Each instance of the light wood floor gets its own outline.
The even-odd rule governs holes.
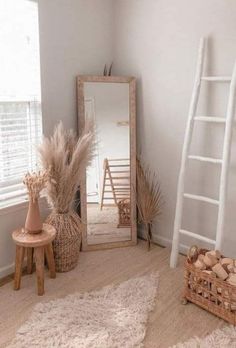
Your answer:
[[[217,328],[227,325],[226,323],[194,305],[190,304],[184,306],[180,302],[183,278],[183,257],[180,257],[181,260],[179,268],[173,270],[169,268],[169,250],[161,248],[157,246],[153,246],[150,252],[146,251],[144,242],[140,241],[138,246],[111,250],[81,253],[79,266],[74,270],[70,272],[62,274],[58,274],[55,280],[49,279],[47,273],[45,279],[45,288],[46,292],[43,297],[36,296],[36,289],[35,274],[22,277],[22,289],[18,291],[12,291],[12,282],[0,287],[0,348],[6,347],[20,325],[27,319],[31,312],[33,306],[38,302],[65,296],[76,291],[87,291],[99,288],[112,283],[119,283],[125,280],[138,275],[144,274],[151,271],[158,270],[160,275],[159,288],[157,297],[156,308],[150,315],[147,330],[147,334],[144,342],[146,348],[163,348],[170,347],[179,342],[184,341],[194,336],[204,336]]]

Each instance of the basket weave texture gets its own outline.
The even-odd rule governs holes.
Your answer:
[[[185,284],[183,296],[186,300],[194,303],[198,305],[208,311],[234,325],[236,324],[236,287],[230,284],[225,281],[208,274],[196,268],[187,257],[185,264]],[[199,251],[199,254],[204,254],[208,250],[203,249]]]
[[[119,221],[118,227],[124,227],[131,226],[131,210],[130,199],[123,199],[118,202]]]
[[[53,242],[53,248],[55,260],[56,272],[66,272],[71,270],[77,266],[78,262],[81,243],[81,224],[79,216],[73,211],[71,211],[67,213],[60,213],[52,212],[46,220],[46,224],[47,223],[55,227],[56,231],[57,231],[56,236]]]

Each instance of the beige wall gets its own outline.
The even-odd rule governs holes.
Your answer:
[[[112,59],[112,31],[113,1],[107,0],[39,0],[39,16],[42,92],[43,126],[44,134],[50,134],[58,121],[61,119],[66,127],[71,127],[76,129],[77,122],[76,115],[76,92],[75,77],[79,74],[99,74],[103,71],[104,63],[110,63]],[[12,272],[14,264],[14,245],[11,239],[11,231],[24,223],[27,211],[26,205],[23,206],[0,212],[0,278],[3,276]],[[43,207],[44,217],[46,214],[46,206],[44,202]]]
[[[156,240],[169,246],[172,238],[176,196],[177,180],[186,121],[193,82],[199,40],[201,36],[209,36],[208,55],[206,66],[207,73],[212,74],[226,75],[231,74],[236,55],[236,2],[232,0],[147,0],[116,0],[115,5],[115,50],[114,54],[116,71],[123,74],[132,74],[138,77],[138,142],[144,158],[159,175],[165,201],[165,205],[161,219],[154,227],[154,235]],[[214,237],[216,218],[216,208],[207,206],[203,203],[192,204],[188,201],[184,222],[184,227],[194,232],[199,232],[207,236]],[[235,244],[236,240],[236,184],[235,156],[236,140],[234,133],[226,222],[224,245],[224,252],[236,256]],[[212,165],[195,163],[191,165],[192,180],[188,185],[188,191],[210,195],[218,198],[217,184],[219,177],[219,170]],[[192,153],[197,154],[210,154],[221,157],[222,126],[207,127],[200,127],[195,135]],[[201,104],[198,112],[212,115],[225,116],[227,96],[227,85],[221,85],[214,88],[204,86],[201,95]],[[183,243],[191,243],[182,239]]]
[[[77,124],[76,119],[76,96],[75,79],[78,74],[102,74],[105,63],[109,64],[112,60],[112,35],[113,13],[113,1],[107,0],[39,0],[39,15],[41,60],[42,91],[43,111],[43,119],[44,133],[50,134],[56,123],[61,119],[66,127],[72,127],[76,128]]]

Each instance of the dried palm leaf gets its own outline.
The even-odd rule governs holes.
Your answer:
[[[148,244],[148,249],[150,249],[150,245],[152,237],[152,230],[151,230],[153,222],[161,213],[162,203],[163,203],[160,185],[158,181],[156,173],[152,171],[148,166],[142,166],[140,161],[141,160],[137,159],[137,182],[136,197],[139,216],[139,222],[145,225],[146,236]]]

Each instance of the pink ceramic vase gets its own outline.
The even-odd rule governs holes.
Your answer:
[[[25,229],[30,233],[40,233],[42,230],[42,223],[40,215],[38,200],[36,199],[34,202],[31,198],[29,201],[29,206],[27,215],[25,223]]]

